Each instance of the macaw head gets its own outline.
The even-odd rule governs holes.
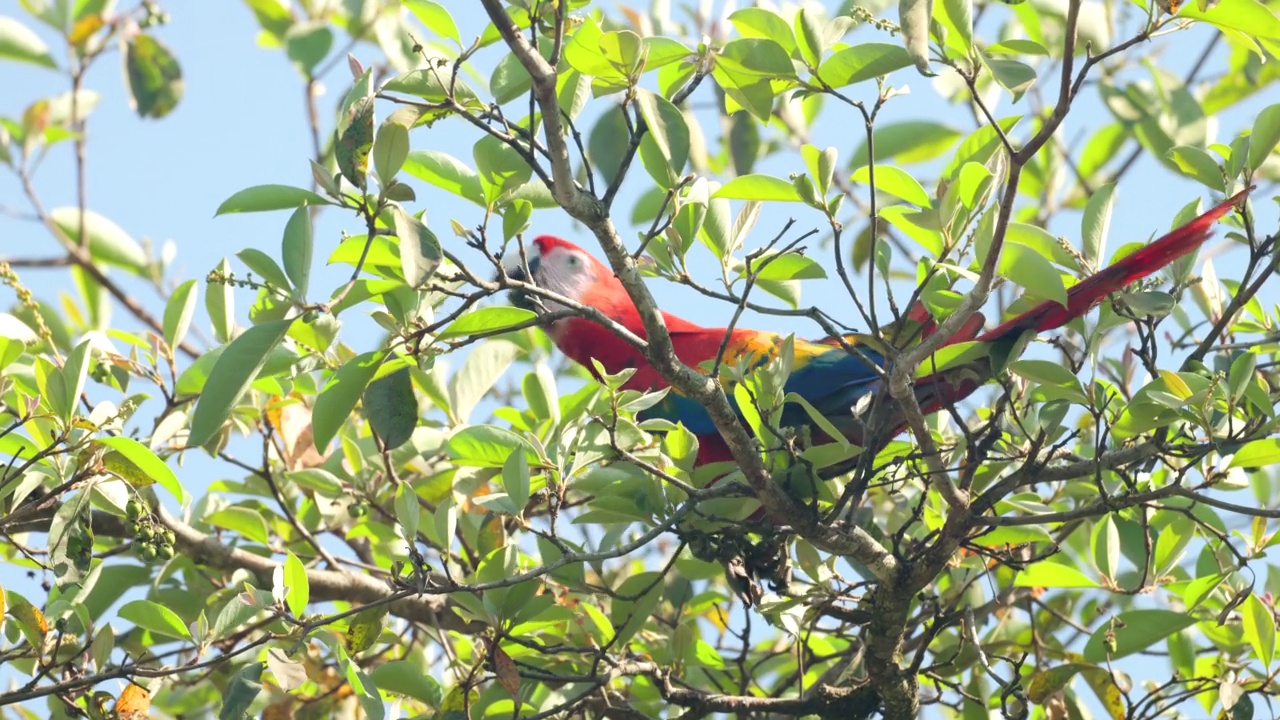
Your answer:
[[[504,270],[511,279],[528,282],[565,297],[586,304],[593,304],[586,299],[589,291],[602,283],[617,282],[613,273],[591,254],[574,244],[555,236],[543,235],[534,239],[526,248],[528,274],[518,253],[512,253],[504,263]],[[529,294],[517,289],[510,292],[511,304],[528,309],[537,309],[537,305]],[[550,310],[566,309],[560,304],[544,298],[541,304]]]

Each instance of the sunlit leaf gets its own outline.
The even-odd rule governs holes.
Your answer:
[[[191,640],[190,632],[177,614],[160,604],[148,600],[140,599],[127,603],[118,610],[119,617],[134,623],[140,627],[162,636],[186,640]]]
[[[127,42],[125,60],[129,91],[132,105],[139,116],[145,118],[163,118],[171,112],[182,98],[184,87],[181,68],[172,52],[155,38],[144,33],[139,33]]]
[[[216,392],[201,394],[192,415],[190,434],[188,440],[189,446],[202,446],[211,439],[230,415],[235,406],[266,363],[271,353],[283,339],[292,324],[292,320],[281,320],[255,326],[247,330],[230,343],[217,361],[209,375],[207,384],[220,390]]]
[[[1152,609],[1123,612],[1116,615],[1114,628],[1104,621],[1087,642],[1083,653],[1086,661],[1095,662],[1118,659],[1141,651],[1175,633],[1196,623],[1196,619],[1188,614],[1166,610]],[[1108,631],[1114,632],[1115,643],[1113,651],[1106,649]]]

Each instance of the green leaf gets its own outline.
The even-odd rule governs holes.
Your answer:
[[[282,185],[269,184],[250,187],[233,194],[218,207],[215,215],[245,212],[259,212],[331,204],[326,198],[308,190]]]
[[[1058,386],[1078,385],[1079,381],[1075,374],[1068,368],[1056,362],[1044,360],[1026,359],[1013,361],[1008,364],[1008,370],[1034,382]]]
[[[1262,662],[1264,669],[1268,670],[1274,656],[1276,641],[1276,621],[1274,612],[1255,594],[1251,594],[1241,608],[1244,634],[1258,659]]]
[[[834,424],[805,398],[797,393],[792,392],[785,394],[784,403],[795,403],[801,406],[812,422],[833,440],[843,446],[848,447],[850,444],[845,434],[839,431]]]
[[[749,174],[732,179],[711,196],[715,198],[767,201],[781,201],[800,202],[800,197],[792,183],[783,179],[763,174]]]
[[[286,290],[292,290],[292,286],[287,276],[274,259],[261,250],[250,247],[238,252],[237,257],[253,272],[260,276],[260,279],[279,289]]]
[[[478,175],[465,164],[446,153],[430,150],[409,152],[403,167],[406,172],[415,177],[482,206],[485,204]]]
[[[197,295],[195,291],[196,280],[188,280],[177,287],[166,304],[163,320],[163,337],[170,348],[177,348],[183,341],[192,321],[197,301]]]
[[[1042,561],[1029,566],[1017,574],[1014,583],[1016,587],[1084,588],[1095,588],[1100,587],[1098,583],[1073,567],[1052,562]]]
[[[408,9],[429,30],[442,38],[451,40],[461,46],[461,36],[455,22],[446,8],[441,4],[432,0],[401,0],[402,5]],[[375,678],[379,687],[383,687],[383,683]]]
[[[373,270],[384,277],[397,277],[394,272],[400,270],[400,250],[398,244],[385,235],[378,234],[370,242],[367,235],[357,235],[346,238],[334,250],[327,260],[327,264],[343,263],[355,267],[363,254],[365,258],[364,268]],[[383,292],[391,287],[379,285]],[[364,250],[368,243],[368,252]]]
[[[762,122],[768,122],[775,98],[774,80],[794,80],[795,69],[787,52],[774,40],[762,38],[742,38],[728,42],[716,60],[712,75],[725,94],[725,108],[731,114],[741,106]]]
[[[1115,196],[1115,183],[1108,183],[1096,189],[1086,202],[1082,220],[1082,253],[1085,260],[1095,267],[1099,266],[1105,253]]]
[[[440,707],[443,702],[444,694],[439,682],[421,667],[407,660],[395,660],[377,665],[369,675],[380,690],[413,698],[431,707]]]
[[[587,103],[591,95],[591,80],[573,69],[559,75],[557,97],[559,106],[569,119],[576,121]]]
[[[812,70],[819,67],[823,58],[830,46],[828,42],[828,33],[824,31],[822,24],[825,19],[824,13],[816,12],[812,9],[807,10],[802,7],[796,14],[793,20],[793,27],[797,48],[807,67]]]
[[[1248,468],[1263,467],[1280,463],[1280,438],[1271,437],[1254,440],[1247,443],[1236,452],[1227,468],[1244,467]]]
[[[91,358],[89,351],[89,341],[85,340],[80,342],[67,357],[61,371],[61,378],[67,394],[67,406],[61,409],[60,413],[64,421],[69,424],[76,413],[88,371]]]
[[[181,67],[172,52],[156,39],[144,33],[139,33],[127,42],[125,61],[126,77],[131,103],[136,113],[142,118],[161,118],[166,116],[175,108],[182,97],[184,90]]]
[[[943,251],[943,238],[938,228],[936,212],[914,211],[906,205],[896,205],[882,209],[881,214],[882,218],[926,249],[932,257],[936,257]],[[879,247],[885,247],[882,242]]]
[[[1117,615],[1114,630],[1116,651],[1109,654],[1106,647],[1106,637],[1110,623],[1104,623],[1087,641],[1083,654],[1086,661],[1098,663],[1123,657],[1139,652],[1177,632],[1196,623],[1196,619],[1187,614],[1165,610],[1152,609],[1123,612]]]
[[[218,716],[218,720],[241,720],[247,716],[252,705],[263,689],[260,679],[265,666],[263,662],[253,662],[245,665],[231,680],[223,697],[222,707]]]
[[[952,159],[943,172],[943,177],[952,178],[963,168],[966,163],[973,162],[984,164],[1001,145],[1000,137],[993,125],[985,124],[973,132],[962,141]],[[1014,116],[997,120],[999,126],[1007,135],[1022,117]]]
[[[363,401],[366,415],[374,432],[387,450],[396,448],[408,441],[416,427],[418,419],[418,405],[413,388],[410,369],[402,368],[370,382],[364,394]]]
[[[1122,123],[1112,123],[1102,127],[1089,139],[1081,153],[1078,165],[1081,175],[1086,178],[1091,178],[1120,154],[1120,150],[1131,136]]]
[[[903,47],[887,43],[872,42],[847,47],[834,53],[821,64],[818,71],[818,77],[833,88],[838,88],[883,76],[913,64],[912,58]]]
[[[269,544],[270,538],[270,533],[266,520],[261,512],[251,508],[240,506],[230,506],[221,509],[209,515],[205,521],[211,525],[237,533],[245,539],[265,546]]]
[[[91,210],[86,210],[83,217],[84,230],[90,256],[96,261],[120,267],[144,278],[148,275],[146,254],[140,245],[126,232],[111,220]],[[51,219],[65,235],[67,242],[74,244],[79,241],[81,211],[75,207],[58,207],[49,212]]]
[[[1213,4],[1206,3],[1203,11],[1197,3],[1185,3],[1178,13],[1178,17],[1200,20],[1228,30],[1235,30],[1255,38],[1280,39],[1280,20],[1266,4],[1252,0],[1223,0]]]
[[[1222,582],[1226,576],[1216,573],[1182,583],[1176,583],[1169,586],[1170,591],[1179,595],[1182,599],[1188,612],[1198,607]]]
[[[690,146],[690,132],[683,115],[672,103],[659,95],[640,89],[636,96],[636,102],[648,129],[639,149],[641,162],[660,187],[671,188],[678,184],[689,156]]]
[[[522,515],[524,509],[530,500],[530,471],[528,461],[524,453],[512,452],[503,466],[502,477],[502,485],[516,511],[515,515]]]
[[[749,269],[753,272],[757,267],[760,268],[757,276],[758,280],[775,281],[780,281],[827,278],[827,274],[821,264],[812,258],[792,252],[782,254],[770,253],[760,256],[751,263]],[[749,270],[744,269],[743,278]]]
[[[188,446],[195,447],[204,445],[217,433],[265,364],[272,352],[283,339],[292,324],[292,319],[265,323],[250,328],[230,343],[219,357],[206,382],[206,387],[217,388],[218,392],[206,392],[201,394],[193,411]]]
[[[893,161],[904,164],[922,162],[938,156],[951,147],[960,136],[960,131],[941,123],[920,120],[875,125],[872,137],[877,162]],[[859,167],[867,164],[869,157],[867,141],[863,139],[851,160],[850,167]]]
[[[1194,539],[1196,527],[1191,519],[1182,515],[1178,515],[1158,529],[1152,560],[1152,567],[1157,576],[1163,576],[1170,572],[1177,566],[1190,542]]]
[[[465,427],[452,435],[445,444],[445,451],[449,458],[464,466],[500,468],[504,466],[510,454],[517,448],[523,448],[527,457],[532,458],[532,450],[520,436],[509,430],[491,425],[474,425]]]
[[[738,9],[727,18],[743,38],[762,38],[769,39],[779,44],[789,55],[796,50],[797,42],[791,28],[783,18],[772,10],[756,7]]]
[[[696,240],[706,220],[710,203],[710,188],[706,178],[699,178],[686,188],[671,226],[679,240],[677,253],[681,256],[686,255]],[[736,117],[746,117],[740,114]]]
[[[616,599],[611,605],[609,618],[616,631],[615,643],[625,645],[648,621],[662,597],[663,584],[661,575],[656,572],[642,572],[627,578],[616,590],[614,595]],[[622,598],[636,598],[633,600],[626,600]]]
[[[1039,55],[1048,56],[1049,52],[1041,43],[1027,39],[1012,38],[987,46],[984,51],[989,54]]]
[[[1114,580],[1118,575],[1120,555],[1120,538],[1118,528],[1111,516],[1106,515],[1096,523],[1092,536],[1092,547],[1095,564],[1103,576]]]
[[[1213,189],[1220,191],[1225,191],[1225,183],[1222,170],[1215,159],[1206,151],[1200,148],[1191,146],[1175,146],[1166,153],[1166,158],[1172,162],[1179,172]]]
[[[260,26],[269,36],[279,40],[293,23],[293,19],[290,14],[288,5],[281,0],[245,0]]]
[[[429,103],[440,104],[456,102],[465,106],[474,107],[477,101],[476,93],[460,78],[453,86],[449,71],[442,72],[439,68],[431,67],[410,71],[392,78],[382,85],[381,92],[392,92],[416,95]],[[415,108],[404,114],[415,118],[414,124],[430,122],[448,114],[448,110],[430,110],[426,108]],[[366,101],[371,96],[364,96]]]
[[[189,631],[179,616],[171,610],[157,603],[148,600],[140,599],[127,603],[118,610],[119,617],[153,633],[173,638],[188,640],[192,639]]]
[[[336,142],[334,144],[334,156],[341,174],[355,186],[362,189],[366,187],[369,156],[373,145],[375,116],[373,96],[367,96],[356,101],[345,112],[338,126]]]
[[[462,367],[454,376],[451,384],[452,406],[456,418],[460,421],[465,421],[478,403],[489,391],[514,360],[518,351],[516,344],[502,340],[490,340],[475,348],[468,356]]]
[[[205,304],[216,339],[222,342],[227,342],[230,338],[232,329],[234,325],[234,294],[231,284],[208,282],[206,289]],[[231,269],[228,261],[224,258],[214,271],[225,278],[230,275]]]
[[[333,378],[320,393],[315,402],[313,410],[313,429],[315,446],[323,452],[342,426],[351,415],[359,400],[386,356],[384,351],[363,353],[342,365]]]
[[[395,231],[399,239],[400,263],[406,282],[411,288],[418,289],[424,286],[433,276],[443,257],[437,237],[421,220],[409,214],[399,206],[394,206],[393,215]]]
[[[173,470],[148,447],[131,438],[123,436],[112,436],[97,440],[100,444],[118,452],[139,469],[148,477],[169,492],[182,506],[188,501],[185,491]]]
[[[974,542],[979,545],[992,548],[1002,548],[1032,543],[1053,542],[1052,536],[1044,529],[1038,526],[997,526],[975,538]]]
[[[775,38],[741,38],[730,41],[724,45],[716,63],[723,63],[731,74],[740,77],[754,77],[762,79],[795,78],[795,69],[788,52]]]
[[[973,0],[944,0],[941,4],[934,7],[934,18],[946,29],[948,42],[958,37],[960,41],[958,45],[963,54],[967,55],[972,51],[973,37]]]
[[[526,94],[531,86],[531,78],[517,54],[511,53],[499,60],[490,78],[489,87],[495,101],[500,104],[505,104]]]
[[[943,347],[926,358],[915,371],[915,376],[918,381],[946,371],[951,369],[968,365],[974,361],[988,356],[990,348],[986,343],[968,342],[957,342]]]
[[[691,60],[696,56],[688,47],[673,38],[661,36],[650,36],[641,39],[642,52],[644,56],[644,71],[647,72],[664,67],[683,60]]]
[[[305,299],[308,290],[310,269],[312,262],[314,242],[310,212],[303,207],[294,211],[286,225],[282,242],[282,256],[285,273],[295,288],[295,294],[300,299]]]
[[[25,342],[0,335],[0,371],[7,367],[19,358],[25,351]],[[6,316],[0,313],[0,323],[3,323],[6,318],[12,318],[12,316]]]
[[[528,182],[532,175],[532,169],[520,154],[509,146],[492,136],[485,136],[473,147],[473,155],[486,202],[492,204],[504,193],[513,191]]]
[[[1010,221],[1007,233],[1006,244],[1018,244],[1028,247],[1047,260],[1059,266],[1073,269],[1077,267],[1077,262],[1073,255],[1064,249],[1059,239],[1037,225]],[[982,167],[971,164],[965,168]],[[961,175],[965,174],[963,169]]]
[[[1257,356],[1250,352],[1244,352],[1233,360],[1228,373],[1228,387],[1230,394],[1230,398],[1233,403],[1238,402],[1255,379],[1257,365],[1256,361]]]
[[[532,216],[533,206],[530,201],[522,199],[513,199],[502,212],[503,228],[503,241],[509,241],[530,228],[530,220]]]
[[[411,542],[415,542],[418,533],[421,510],[418,497],[410,484],[406,482],[401,483],[396,492],[394,503],[396,518],[399,523],[402,535]]]
[[[607,85],[614,89],[619,90],[625,87],[625,76],[605,55],[601,50],[600,43],[603,33],[595,19],[591,18],[584,22],[568,39],[564,46],[564,57],[566,64],[585,75],[609,81]],[[597,83],[593,83],[593,88],[597,87]]]
[[[15,19],[5,16],[0,16],[0,58],[33,64],[56,70],[58,66],[47,46],[37,34]]]
[[[1280,143],[1280,104],[1274,104],[1265,108],[1256,116],[1249,140],[1249,147],[1247,165],[1248,169],[1256,171],[1276,150]]]
[[[608,62],[610,62],[618,74],[628,78],[639,69],[642,58],[641,54],[642,48],[641,39],[637,33],[625,29],[605,32],[601,35],[597,43],[599,49]]]
[[[875,165],[875,190],[887,193],[922,208],[930,208],[932,204],[927,192],[913,176],[900,168],[890,165]],[[871,166],[863,166],[854,171],[849,178],[854,182],[865,185],[871,185]]]
[[[1061,275],[1046,258],[1034,250],[1024,245],[1009,242],[1004,248],[999,265],[999,274],[1007,278],[1025,289],[1029,295],[1053,301],[1065,306],[1067,302],[1067,293]]]
[[[1073,678],[1080,672],[1096,668],[1096,666],[1082,663],[1070,663],[1035,672],[1031,675],[1026,685],[1026,694],[1028,699],[1037,704],[1043,704],[1051,697],[1068,686]]]
[[[439,333],[437,339],[448,339],[473,335],[481,333],[490,333],[531,320],[536,317],[536,313],[524,309],[507,306],[491,306],[481,308],[461,316]]]
[[[304,77],[311,78],[316,68],[330,52],[334,38],[333,33],[328,24],[322,21],[294,23],[284,35],[284,43],[287,56],[298,68]]]
[[[899,0],[899,20],[905,51],[910,61],[922,75],[929,77],[935,74],[929,68],[929,39],[933,5],[932,0]]]
[[[622,161],[628,149],[628,144],[616,141],[620,137],[627,137],[629,132],[627,121],[621,106],[615,104],[603,111],[590,132],[587,146],[589,159],[596,170],[608,184],[615,183],[622,168]]]
[[[409,154],[410,146],[408,128],[404,125],[394,121],[383,122],[374,143],[373,150],[374,166],[384,187],[393,179],[403,166]]]
[[[985,60],[999,84],[1009,90],[1015,103],[1019,101],[1028,89],[1035,83],[1037,76],[1035,69],[1027,64],[1014,60],[989,58]]]

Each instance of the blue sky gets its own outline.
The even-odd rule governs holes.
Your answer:
[[[309,184],[310,138],[303,109],[302,82],[281,51],[259,48],[253,18],[244,6],[234,3],[174,3],[171,23],[156,33],[181,59],[186,83],[185,97],[171,116],[159,121],[137,119],[126,103],[117,53],[98,61],[85,84],[103,95],[90,123],[89,207],[114,220],[136,238],[175,243],[178,253],[171,279],[201,278],[222,259],[249,245],[278,256],[284,213],[212,217],[217,204],[237,190],[260,183]],[[1173,210],[1198,196],[1211,201],[1209,191],[1144,157],[1120,186],[1109,248],[1167,229]],[[943,104],[926,79],[902,70],[891,81],[911,88],[911,94],[890,103],[881,113],[881,123],[920,118],[941,119],[967,131],[974,123],[965,109]],[[30,66],[5,63],[0,64],[0,113],[16,118],[29,102],[66,88],[55,74]],[[430,223],[445,243],[456,242],[447,225],[452,218],[472,227],[482,220],[482,210],[413,181]],[[35,181],[47,207],[74,203],[70,143],[53,150]],[[414,133],[412,147],[443,149],[469,162],[475,130],[455,119]],[[54,241],[36,225],[0,215],[0,236],[9,241],[5,254],[56,255]],[[1212,31],[1200,26],[1149,45],[1151,52],[1162,51],[1175,73],[1190,63]],[[815,145],[835,145],[846,159],[859,143],[861,124],[830,111],[815,129]],[[816,212],[794,205],[766,207],[753,240],[762,244],[794,215],[798,231],[824,225]],[[722,324],[729,313],[713,303],[693,303],[690,291],[658,284],[656,292],[703,323]],[[1078,110],[1064,125],[1063,137],[1070,141],[1111,118],[1087,87]],[[317,269],[344,230],[358,231],[353,218],[329,211],[317,230]],[[589,238],[555,211],[539,211],[534,217],[534,231],[558,233],[585,243]],[[1245,127],[1263,103],[1260,98],[1222,117],[1218,138],[1229,138]],[[624,237],[635,237],[625,215],[648,179],[644,173],[636,172],[617,203]],[[849,304],[832,284],[814,283],[805,287],[809,298],[836,313]],[[327,94],[318,101],[323,114],[329,111],[350,81],[345,62],[326,78]],[[464,38],[474,37],[485,26],[476,4],[464,3],[454,12]],[[25,213],[25,202],[12,175],[0,172],[0,207]],[[314,299],[341,283],[346,273],[337,267],[313,279]],[[796,156],[786,155],[762,164],[762,170],[780,175],[804,169]],[[1050,230],[1074,239],[1079,235],[1078,215],[1068,213]],[[493,47],[476,58],[484,76],[502,53]],[[26,280],[39,290],[53,290],[41,281],[62,276],[28,271]],[[376,59],[376,49],[362,45],[354,54],[369,63]],[[704,88],[690,100],[697,106],[707,106],[712,96]],[[768,327],[789,324],[775,317],[753,321]],[[16,15],[13,0],[3,0],[0,11]],[[1026,108],[1006,105],[995,112],[1000,116]],[[709,112],[699,112],[707,129],[715,128]],[[580,125],[589,128],[595,113],[590,108]],[[241,313],[252,300],[243,293],[238,297]],[[140,297],[154,304],[158,299],[145,289]],[[816,329],[798,325],[784,328],[816,333]],[[864,94],[874,90],[866,83],[854,89]],[[327,132],[332,126],[329,115],[321,115]],[[865,29],[852,38],[869,38]],[[596,101],[597,112],[609,100]]]

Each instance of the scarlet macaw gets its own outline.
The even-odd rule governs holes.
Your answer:
[[[983,319],[978,313],[946,343],[974,340],[984,343],[1013,342],[1028,330],[1043,331],[1057,328],[1089,311],[1107,295],[1153,273],[1199,247],[1210,236],[1213,224],[1247,196],[1246,189],[1177,229],[1074,285],[1069,291],[1066,306],[1049,300],[978,336]],[[808,341],[795,339],[792,369],[783,391],[800,395],[855,444],[862,442],[861,401],[879,389],[881,374],[867,362],[883,367],[886,359],[870,336],[848,335],[843,340],[856,345],[861,355],[848,352],[838,340]],[[558,237],[545,235],[535,238],[528,249],[527,261],[532,283],[595,309],[642,339],[646,334],[637,310],[614,272],[582,248]],[[640,351],[592,319],[569,316],[549,323],[544,329],[564,354],[595,375],[594,359],[611,375],[634,368],[635,372],[622,387],[647,392],[669,387]],[[672,391],[662,402],[644,412],[643,418],[658,417],[681,423],[699,438],[698,465],[733,459],[703,406]],[[915,394],[926,415],[961,401],[992,377],[991,363],[986,357],[965,366],[965,372],[947,371],[916,381]],[[669,313],[662,312],[676,355],[692,368],[716,360],[727,329],[703,327]],[[730,364],[745,358],[749,366],[772,359],[784,345],[784,336],[770,332],[739,328],[729,331],[723,360]],[[783,408],[782,427],[813,425],[804,409],[790,402]],[[916,335],[932,333],[933,322],[918,306],[906,318],[917,324]],[[906,427],[901,412],[890,417],[880,440],[884,443]],[[520,266],[504,268],[512,279],[525,280]],[[513,291],[512,302],[529,307],[529,297]],[[727,393],[731,404],[736,406],[733,392]]]

